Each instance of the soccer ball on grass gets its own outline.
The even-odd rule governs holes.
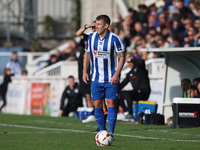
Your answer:
[[[100,131],[96,134],[95,139],[97,145],[100,146],[110,146],[112,144],[113,138],[112,134],[105,130],[101,130],[103,131]]]

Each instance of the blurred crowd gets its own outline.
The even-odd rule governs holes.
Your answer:
[[[141,58],[145,60],[152,58],[158,58],[164,56],[160,53],[154,53],[142,52],[140,48],[158,48],[181,47],[196,47],[200,46],[200,2],[191,0],[159,0],[154,4],[153,4],[148,7],[145,4],[139,5],[137,9],[129,8],[128,11],[128,15],[123,19],[120,13],[116,14],[112,21],[110,28],[111,31],[120,36],[123,42],[126,49],[127,54],[131,54],[137,58]],[[70,41],[70,47],[62,51],[57,51],[52,55],[48,61],[48,66],[60,60],[77,60],[79,55],[80,50],[85,46],[84,43],[78,42],[71,39]]]
[[[152,58],[163,57],[162,54],[156,53],[149,53],[140,51],[141,48],[158,48],[181,47],[196,47],[200,45],[200,5],[191,0],[168,0],[162,1],[159,0],[154,4],[148,7],[145,5],[139,5],[137,11],[131,8],[128,9],[128,15],[123,20],[120,14],[117,14],[113,20],[111,27],[113,31],[121,37],[123,41],[127,51],[127,53],[132,53],[136,57],[142,58],[145,60]]]

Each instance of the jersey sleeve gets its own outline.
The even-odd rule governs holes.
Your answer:
[[[124,46],[122,41],[119,36],[116,36],[115,44],[115,48],[117,53],[124,52]]]

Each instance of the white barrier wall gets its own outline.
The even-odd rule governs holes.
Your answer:
[[[59,115],[60,101],[62,93],[67,83],[67,78],[57,77],[42,77],[44,78],[38,77],[13,77],[12,79],[12,83],[9,84],[7,94],[7,105],[3,110],[3,112],[8,113],[16,114],[37,115],[44,115],[57,116]],[[39,114],[32,112],[38,110],[41,109],[42,112]],[[37,106],[35,105],[41,105],[41,108],[39,108],[33,109]]]
[[[68,76],[73,75],[78,83],[78,65],[77,61],[68,62],[62,61],[48,67],[35,73],[36,76],[28,77],[12,77],[12,83],[9,85],[7,98],[8,104],[4,111],[8,113],[21,114],[25,114],[29,115],[32,113],[40,112],[36,115],[43,115],[58,116],[61,95],[67,83],[66,82]],[[163,81],[161,77],[163,73],[162,72],[163,59],[158,61],[157,59],[146,62],[147,67],[152,70],[149,75],[150,79],[151,90],[152,90],[149,100],[157,102],[158,106],[158,111],[156,112],[162,113],[161,109],[162,107],[162,91]],[[36,108],[34,111],[33,109],[39,100],[32,98],[35,97],[43,97],[42,93],[45,88],[42,86],[46,86],[50,88],[49,95],[49,100],[45,99],[45,104],[49,104],[50,108],[45,105],[44,108]],[[122,81],[128,72],[129,72],[130,68],[125,64],[121,74],[121,79]],[[33,89],[36,85],[40,87]]]

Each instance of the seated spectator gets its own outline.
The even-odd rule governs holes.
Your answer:
[[[145,63],[143,59],[136,59],[132,56],[130,56],[127,60],[128,65],[131,69],[127,74],[125,78],[121,83],[120,85],[120,89],[122,89],[129,83],[131,84],[131,89],[128,91],[124,91],[122,90],[120,93],[120,102],[126,100],[127,102],[128,112],[129,114],[125,117],[125,121],[129,121],[133,119],[133,113],[132,102],[135,101],[144,100],[148,100],[150,94],[151,88],[150,90],[150,85],[149,81],[148,72],[145,67]],[[125,109],[124,111],[126,111]]]
[[[76,60],[76,56],[75,52],[73,48],[70,47],[65,49],[62,51],[63,58],[65,61],[69,61]]]
[[[189,8],[184,5],[184,1],[182,0],[176,0],[176,5],[180,13],[182,18],[184,19],[191,18],[192,15],[193,17],[193,14],[191,10],[189,9],[191,8]]]
[[[165,26],[168,28],[170,27],[170,22],[167,17],[165,13],[163,12],[159,14],[158,17],[159,23],[159,27],[157,27],[157,31],[158,29],[158,28],[164,25]]]
[[[173,35],[178,36],[181,40],[182,38],[185,33],[185,29],[184,24],[179,20],[181,19],[173,19],[172,24],[170,27],[171,35]],[[174,18],[176,17],[175,15]]]
[[[48,61],[47,62],[47,66],[46,67],[50,66],[51,65],[56,63],[57,61],[57,57],[53,54],[51,55],[50,56],[50,57]]]
[[[194,16],[198,16],[197,6],[198,6],[196,2],[190,1],[189,6],[190,9],[194,15]]]
[[[185,78],[181,80],[181,85],[182,93],[182,97],[187,98],[188,97],[187,90],[191,88],[191,80],[187,78]]]
[[[193,85],[192,84],[191,88],[187,89],[187,92],[188,98],[197,98],[198,94],[197,88]]]
[[[60,112],[59,116],[66,116],[73,117],[74,113],[76,113],[78,107],[82,107],[82,98],[80,92],[79,93],[78,83],[76,83],[73,76],[69,76],[68,79],[68,85],[64,90],[62,94],[60,108]],[[68,100],[66,105],[65,106],[65,102],[66,98]],[[71,115],[70,113],[71,111]]]
[[[198,17],[196,20],[195,18],[194,24],[194,28],[195,34],[199,33],[200,29],[199,31],[200,25],[200,19]]]
[[[200,98],[200,81],[197,85],[197,94],[198,92],[197,97]]]
[[[190,45],[189,40],[190,42],[187,32],[183,37],[183,45],[182,43],[183,47],[190,47]]]
[[[57,58],[57,62],[62,61],[63,61],[63,57],[61,51],[57,50],[55,50],[54,54]]]
[[[192,27],[190,28],[189,29],[187,33],[189,38],[189,43],[190,47],[194,47],[194,43],[195,33],[193,28]]]
[[[147,23],[147,21],[149,14],[147,6],[143,4],[142,4],[138,6],[138,18],[141,23],[142,21],[142,24]]]
[[[22,76],[27,76],[28,75],[28,71],[24,69],[22,72]]]
[[[199,47],[200,45],[200,32],[196,34],[194,38],[194,47]]]
[[[144,30],[141,22],[136,22],[134,25],[134,30],[131,34],[132,37],[133,35],[133,37],[137,35],[139,35],[143,36],[147,34],[148,33],[144,31],[146,30]]]
[[[162,34],[157,34],[155,37],[155,41],[158,47],[161,48],[169,48],[170,46],[170,44],[166,41],[164,41]]]
[[[160,33],[161,33],[164,41],[167,41],[168,36],[169,38],[170,33],[170,29],[164,26],[161,26],[160,30],[161,29]]]
[[[200,78],[198,77],[196,78],[194,78],[192,82],[193,85],[197,88],[198,83],[200,82]]]

